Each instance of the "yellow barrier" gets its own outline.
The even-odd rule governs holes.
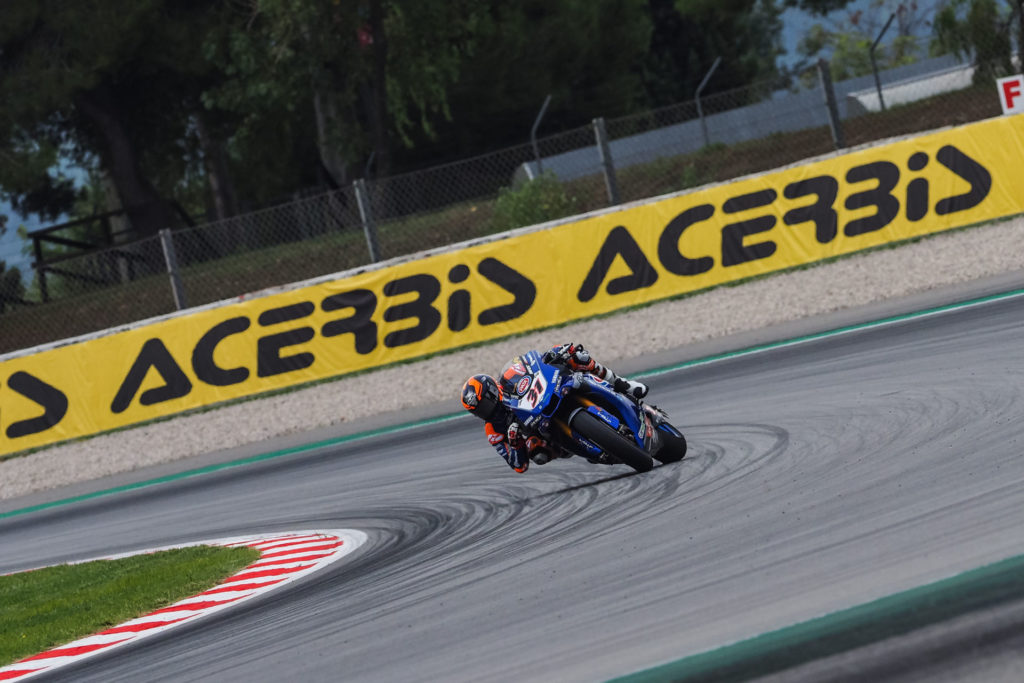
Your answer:
[[[1020,164],[1024,156],[1024,117],[994,119],[865,150],[555,227],[266,297],[228,305],[4,362],[0,367],[0,454],[99,432],[226,400],[351,372],[705,288],[917,236],[1024,211]]]

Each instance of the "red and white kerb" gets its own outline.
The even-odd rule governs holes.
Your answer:
[[[83,659],[195,620],[288,584],[327,566],[355,550],[367,540],[366,534],[357,530],[330,530],[326,531],[300,531],[268,535],[259,535],[202,541],[150,549],[93,559],[113,559],[171,549],[202,545],[230,547],[248,546],[260,551],[259,559],[209,590],[106,630],[0,668],[0,681],[21,680]]]

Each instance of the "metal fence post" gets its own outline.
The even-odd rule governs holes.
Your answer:
[[[876,48],[896,16],[896,12],[893,12],[869,50],[869,54],[881,111],[886,111],[875,55]]]
[[[171,285],[175,305],[177,310],[181,310],[187,307],[187,302],[182,281],[180,275],[178,264],[171,231],[165,228],[159,231],[159,236]]]
[[[542,119],[549,105],[552,96],[548,94],[545,99],[531,129],[530,135],[535,159],[537,164],[537,176],[542,176],[542,163],[536,137],[536,133]],[[529,171],[529,167],[527,163],[527,171]]]
[[[353,188],[355,193],[362,224],[368,248],[371,262],[377,263],[380,259],[380,255],[375,224],[373,216],[372,208],[364,179],[360,178],[353,182]]]
[[[715,60],[696,90],[695,99],[702,130],[704,145],[706,148],[710,144],[706,121],[703,112],[701,102],[701,94],[707,83],[721,61],[721,57],[719,55]]]
[[[610,205],[616,205],[620,203],[620,199],[615,170],[609,147],[608,142],[604,119],[600,117],[593,120],[593,125]]]
[[[845,147],[845,142],[837,105],[828,62],[822,58],[817,61],[817,66],[819,77],[824,93],[824,97],[833,139],[836,149],[841,149]]]
[[[35,260],[34,266],[36,270],[37,280],[39,286],[41,299],[45,303],[49,301],[49,297],[46,276],[46,266],[43,259],[41,241],[39,237],[33,235],[32,237]]]

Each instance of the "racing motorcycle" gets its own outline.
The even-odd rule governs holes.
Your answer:
[[[667,463],[679,461],[686,455],[687,445],[683,434],[668,422],[667,415],[658,408],[616,392],[611,384],[587,373],[569,371],[564,358],[549,357],[550,363],[536,351],[530,351],[517,359],[519,376],[512,392],[504,394],[503,401],[524,425],[535,430],[548,441],[595,463],[624,464],[639,472],[652,470],[654,459]]]

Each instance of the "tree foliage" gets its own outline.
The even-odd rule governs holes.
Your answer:
[[[893,0],[872,0],[866,8],[849,12],[843,18],[828,25],[818,22],[811,26],[800,42],[797,50],[805,58],[804,67],[811,59],[827,55],[832,78],[838,81],[872,73],[871,47],[881,34],[882,38],[875,51],[875,61],[880,70],[913,63],[923,55],[922,36],[927,30],[927,23],[915,2],[897,2]],[[891,16],[892,24],[884,30]]]
[[[654,28],[645,64],[648,100],[655,105],[669,104],[691,97],[718,57],[723,60],[708,84],[706,93],[729,89],[778,76],[777,58],[782,54],[780,8],[773,0],[649,0],[648,4]]]
[[[316,135],[305,142],[318,148],[323,167],[335,182],[345,182],[352,174],[350,168],[374,153],[378,169],[389,170],[393,137],[407,142],[415,130],[430,134],[436,117],[447,115],[447,90],[471,51],[481,10],[470,0],[427,2],[416,0],[363,0],[359,2],[322,2],[318,0],[250,0],[204,48],[208,61],[222,65],[229,78],[203,94],[206,106],[231,112],[240,120],[232,148],[237,157],[258,150],[269,131],[283,132],[285,145],[315,124]]]
[[[539,134],[588,124],[596,116],[615,116],[632,111],[646,99],[640,73],[650,31],[650,22],[643,4],[633,0],[566,0],[556,3],[545,0],[523,0],[513,3],[495,0],[476,3],[482,9],[473,28],[472,46],[447,94],[447,116],[437,117],[432,136],[412,135],[413,147],[403,150],[403,157],[416,166],[459,158],[524,142],[547,94],[553,96]]]
[[[813,15],[824,16],[832,12],[843,9],[852,1],[850,0],[785,0],[784,5],[787,8],[797,8]]]
[[[519,0],[108,0],[6,0],[0,6],[0,91],[16,95],[0,99],[0,194],[20,211],[51,219],[74,210],[87,175],[98,174],[116,190],[102,209],[124,208],[134,231],[147,235],[181,221],[178,205],[191,214],[224,217],[313,185],[341,185],[368,172],[380,175],[523,142],[546,94],[553,98],[542,130],[558,130],[689,98],[717,56],[723,60],[707,92],[742,86],[775,75],[783,5],[823,12],[842,3],[837,0]]]
[[[0,314],[4,313],[11,305],[22,301],[25,296],[25,290],[20,271],[17,267],[8,268],[4,261],[0,261]]]
[[[177,217],[166,199],[174,191],[194,153],[186,134],[204,76],[212,70],[195,52],[205,3],[197,1],[165,5],[157,0],[83,0],[73,3],[14,0],[3,4],[0,19],[0,91],[18,94],[0,102],[0,155],[6,162],[0,166],[0,186],[5,196],[23,213],[36,213],[47,219],[68,211],[74,200],[73,182],[59,172],[63,161],[85,167],[103,167],[112,177],[124,206],[140,233],[152,232],[177,223]]]
[[[973,78],[975,83],[983,83],[1014,72],[1011,60],[1012,42],[1011,37],[1016,19],[1018,45],[1024,55],[1024,0],[1008,0],[1004,3],[999,3],[995,0],[949,0],[937,13],[935,23],[935,38],[932,44],[932,51],[937,54],[952,53],[962,58],[972,59],[976,67]]]

